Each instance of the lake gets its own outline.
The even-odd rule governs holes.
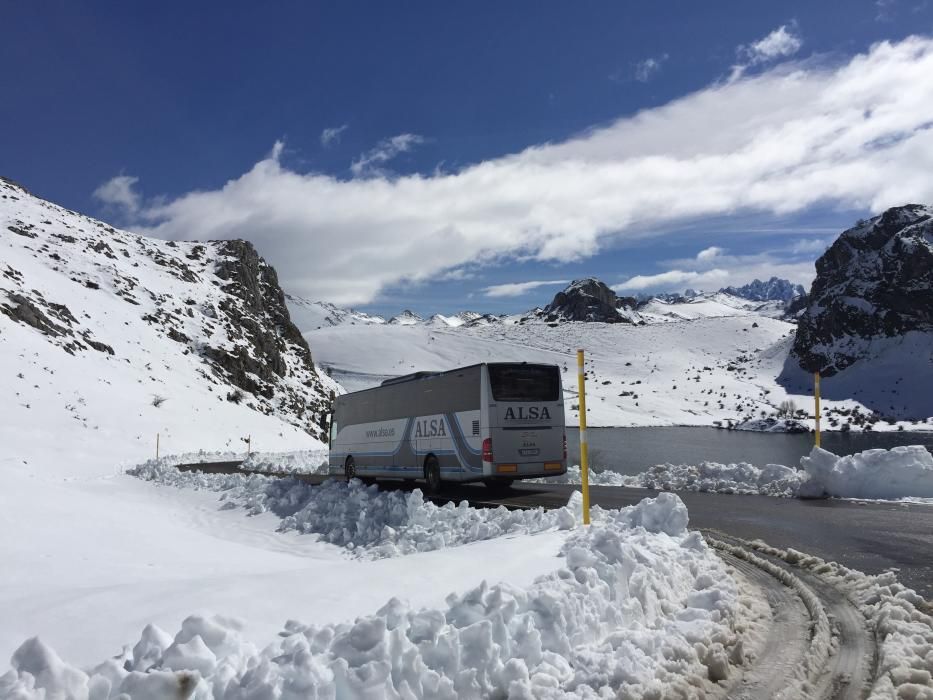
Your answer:
[[[808,454],[813,444],[813,434],[764,433],[743,431],[731,431],[705,427],[637,427],[633,428],[588,428],[590,465],[596,470],[612,470],[628,475],[637,474],[656,464],[698,464],[703,461],[720,462],[747,462],[760,467],[769,464],[780,464],[800,468],[800,457]],[[822,447],[838,455],[847,455],[869,449],[921,444],[933,453],[933,432],[905,432],[822,433]],[[567,428],[569,463],[579,464],[579,429]]]

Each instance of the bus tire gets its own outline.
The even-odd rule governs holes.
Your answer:
[[[484,482],[485,486],[492,492],[496,494],[504,494],[511,491],[514,479],[505,478],[497,478],[493,479],[486,479]]]
[[[426,489],[429,494],[436,494],[441,490],[442,482],[439,463],[435,455],[431,454],[425,459],[424,468],[424,476],[426,483]]]
[[[346,481],[349,483],[351,479],[356,478],[355,462],[352,456],[348,456],[345,463],[345,471]]]

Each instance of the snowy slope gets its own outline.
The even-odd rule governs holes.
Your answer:
[[[370,387],[389,377],[422,370],[441,370],[486,361],[539,361],[562,365],[569,422],[576,422],[576,348],[586,349],[588,362],[588,423],[595,426],[722,425],[773,414],[784,400],[793,400],[800,410],[812,409],[811,378],[800,370],[793,372],[794,382],[786,381],[784,374],[795,328],[790,323],[748,312],[736,315],[649,324],[643,326],[580,322],[551,325],[539,322],[486,325],[445,329],[421,326],[341,327],[310,331],[305,334],[315,350],[317,360],[349,391]],[[889,389],[863,381],[864,394],[852,394],[843,375],[823,381],[825,429],[838,429],[850,423],[855,430],[865,425],[870,397]],[[877,422],[874,429],[897,429],[898,425]],[[806,415],[797,415],[805,425],[813,425]],[[929,401],[918,393],[917,402]],[[905,424],[909,428],[927,424]]]
[[[716,293],[704,294],[672,301],[654,298],[639,306],[639,312],[646,323],[673,320],[695,320],[701,318],[712,318],[716,317],[762,315],[779,318],[783,312],[783,304],[779,302],[758,302],[745,299],[723,292]]]
[[[288,320],[272,270],[243,242],[191,243],[159,241],[124,232],[32,196],[6,181],[0,181],[0,351],[3,362],[3,401],[0,407],[0,433],[9,459],[33,463],[58,450],[93,454],[109,472],[119,460],[136,461],[153,453],[158,432],[163,452],[199,449],[244,448],[241,438],[251,434],[255,445],[313,447],[330,383],[318,376],[305,342]]]
[[[387,322],[385,318],[350,309],[345,309],[328,302],[313,301],[297,296],[286,294],[286,303],[293,322],[301,329],[311,329],[328,326],[363,324],[383,324]]]

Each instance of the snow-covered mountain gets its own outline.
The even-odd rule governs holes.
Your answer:
[[[557,293],[552,301],[539,315],[550,323],[574,321],[636,324],[643,322],[635,308],[636,304],[635,298],[618,297],[612,289],[596,278],[586,278],[574,281],[563,290]]]
[[[874,357],[879,345],[887,345],[912,333],[927,334],[933,363],[933,207],[912,204],[893,208],[844,232],[817,261],[817,275],[809,296],[809,303],[801,318],[793,350],[804,368],[830,376],[861,360]]]
[[[720,292],[736,297],[758,302],[777,301],[788,303],[797,298],[807,294],[802,285],[794,284],[787,280],[775,277],[771,277],[768,281],[763,281],[756,279],[749,283],[740,287],[731,286],[720,289]]]
[[[388,321],[382,316],[370,314],[352,309],[342,308],[328,302],[318,301],[313,301],[297,296],[286,294],[285,300],[293,322],[303,331],[327,326],[350,325],[384,324]]]
[[[732,316],[763,316],[771,318],[781,318],[785,315],[784,303],[779,301],[756,302],[722,292],[696,293],[688,297],[678,295],[674,296],[669,295],[650,298],[638,304],[638,312],[645,323],[652,323]]]
[[[275,272],[246,241],[172,242],[131,234],[35,197],[9,180],[0,180],[0,356],[5,377],[0,429],[6,449],[34,457],[45,448],[97,451],[103,461],[108,453],[129,459],[154,453],[156,432],[160,434],[162,451],[237,446],[247,436],[271,446],[272,438],[296,447],[319,444],[321,418],[335,384],[317,372],[306,340],[291,321]]]

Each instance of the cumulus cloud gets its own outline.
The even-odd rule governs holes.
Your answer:
[[[797,53],[801,47],[803,42],[796,30],[796,24],[792,23],[788,25],[782,25],[758,41],[739,46],[736,51],[739,61],[732,69],[730,80],[735,80],[742,76],[749,67],[771,62],[780,59],[789,57]]]
[[[344,124],[337,127],[324,128],[321,134],[320,139],[322,146],[326,148],[339,143],[342,135],[348,128],[348,124]]]
[[[532,290],[543,286],[558,285],[564,285],[568,283],[568,280],[538,280],[515,283],[507,283],[485,287],[482,291],[486,297],[515,297],[520,296]]]
[[[381,165],[386,163],[402,153],[410,151],[414,147],[424,142],[424,138],[416,134],[404,133],[381,141],[374,148],[360,156],[351,166],[351,172],[357,177],[370,175],[375,176],[380,176],[384,175]]]
[[[729,272],[716,268],[702,272],[677,270],[671,270],[652,275],[637,275],[615,286],[614,289],[618,291],[633,291],[679,289],[686,287],[705,287],[711,285],[718,287],[723,285],[725,280],[729,279]]]
[[[929,107],[933,102],[933,39],[914,37],[898,43],[882,43],[838,66],[784,65],[729,83],[718,83],[660,107],[644,111],[561,142],[541,145],[451,172],[398,177],[376,176],[346,180],[317,173],[298,173],[282,165],[275,152],[219,189],[194,192],[141,209],[139,230],[170,239],[248,238],[276,266],[285,288],[294,294],[348,304],[370,303],[387,285],[433,279],[462,265],[500,263],[514,258],[564,262],[589,256],[628,240],[665,235],[671,228],[715,216],[789,215],[815,205],[874,210],[913,201],[933,202],[933,132]]]
[[[650,81],[661,69],[663,63],[670,57],[666,53],[656,57],[649,57],[640,61],[635,64],[634,76],[636,81],[646,83]]]
[[[141,201],[140,196],[134,189],[139,177],[124,175],[118,175],[103,183],[93,191],[93,197],[107,206],[122,210],[124,214],[134,215],[139,211]]]
[[[721,255],[725,252],[721,247],[711,246],[699,252],[696,257],[697,261],[703,262],[712,260]]]

